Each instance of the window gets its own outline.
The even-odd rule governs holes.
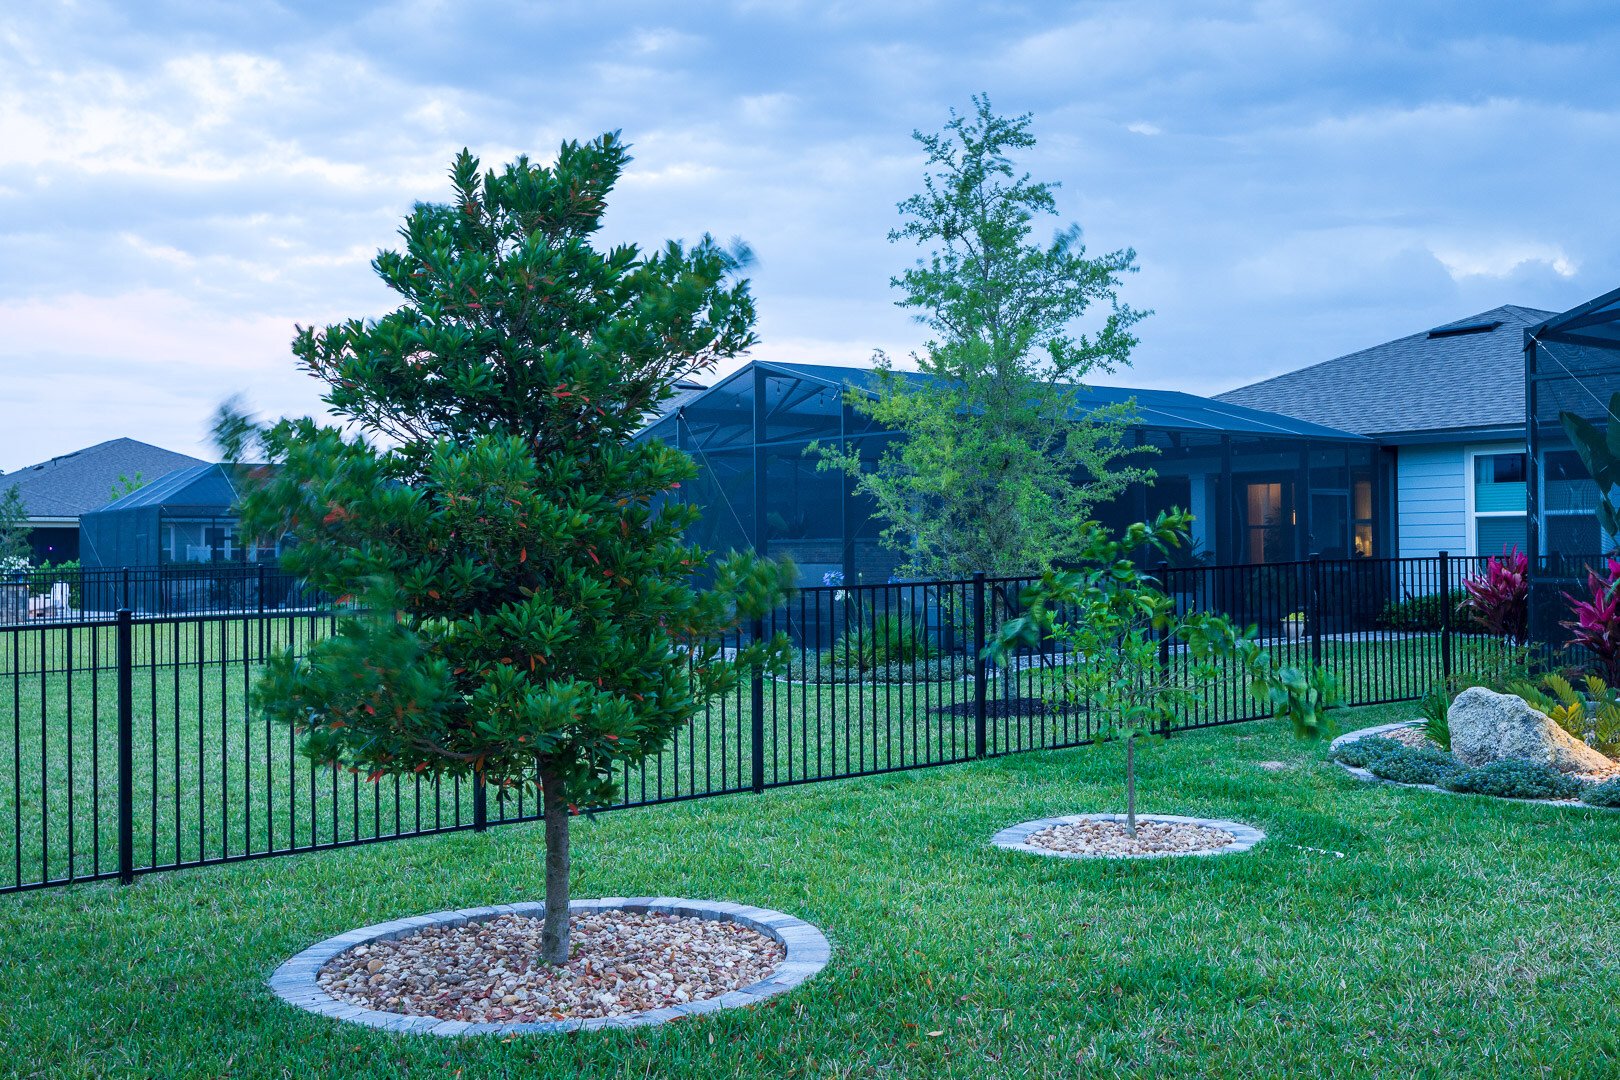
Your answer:
[[[1526,455],[1522,453],[1491,453],[1473,455],[1471,498],[1472,512],[1471,539],[1475,555],[1497,555],[1516,549],[1523,551],[1526,547]]]
[[[1576,452],[1569,450],[1547,451],[1541,458],[1541,541],[1544,554],[1593,555],[1602,552],[1606,545],[1596,518],[1598,490]]]

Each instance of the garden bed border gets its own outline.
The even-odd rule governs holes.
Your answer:
[[[1044,818],[1023,822],[1000,831],[992,837],[991,844],[999,848],[1058,858],[1106,860],[1111,859],[1148,859],[1193,856],[1216,856],[1246,852],[1265,839],[1265,833],[1255,827],[1229,820],[1162,814],[1137,814],[1137,823],[1157,822],[1195,825],[1220,830],[1233,835],[1234,843],[1222,847],[1196,850],[1132,853],[1090,853],[1061,851],[1030,844],[1029,837],[1038,832],[1057,825],[1077,824],[1089,821],[1126,821],[1126,815],[1113,813],[1090,813]]]
[[[269,979],[269,988],[284,1001],[302,1010],[347,1022],[400,1033],[451,1036],[494,1034],[533,1034],[636,1027],[659,1024],[687,1016],[752,1005],[793,988],[819,972],[831,959],[831,945],[817,927],[784,913],[743,904],[664,897],[611,897],[571,901],[570,912],[609,910],[661,914],[735,923],[780,943],[787,954],[766,979],[714,997],[621,1016],[542,1021],[477,1023],[370,1009],[335,998],[318,985],[320,971],[339,955],[359,945],[405,937],[429,926],[454,927],[510,914],[540,917],[545,906],[535,901],[436,912],[358,928],[316,943],[280,965]]]

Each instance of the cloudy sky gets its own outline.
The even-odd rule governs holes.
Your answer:
[[[1620,19],[1611,2],[1438,3],[1417,0],[953,3],[922,0],[688,2],[413,0],[398,3],[41,0],[0,13],[0,470],[123,434],[199,454],[211,409],[238,392],[262,415],[318,412],[317,386],[290,363],[292,327],[387,311],[390,301],[367,267],[414,201],[446,198],[448,161],[463,144],[494,165],[520,152],[549,157],[560,140],[621,128],[637,156],[610,214],[612,240],[741,236],[756,250],[762,358],[862,364],[876,347],[904,355],[919,332],[893,304],[887,278],[914,255],[885,241],[897,200],[916,188],[923,162],[909,132],[936,128],[980,90],[1003,112],[1034,112],[1041,145],[1026,163],[1038,178],[1061,180],[1064,217],[1080,222],[1093,251],[1134,246],[1141,262],[1126,298],[1154,311],[1126,384],[1214,392],[1507,302],[1562,309],[1620,285],[1620,221],[1612,211],[1620,141]]]

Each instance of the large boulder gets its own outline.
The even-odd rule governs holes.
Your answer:
[[[1544,763],[1564,773],[1605,772],[1615,763],[1564,730],[1558,724],[1516,695],[1498,693],[1476,686],[1460,693],[1447,711],[1452,755],[1468,767],[1506,759]]]

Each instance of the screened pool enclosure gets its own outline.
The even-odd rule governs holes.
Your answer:
[[[1190,561],[1221,564],[1285,563],[1319,553],[1325,560],[1389,556],[1388,465],[1376,444],[1364,437],[1279,415],[1176,392],[1098,387],[1083,392],[1077,410],[1135,398],[1139,420],[1130,436],[1135,445],[1154,448],[1141,461],[1159,475],[1152,485],[1138,485],[1101,515],[1109,524],[1125,524],[1174,505],[1190,509],[1198,518]],[[821,471],[806,449],[813,440],[840,445],[874,463],[897,434],[879,429],[845,401],[846,386],[868,391],[876,377],[868,369],[754,361],[659,419],[646,433],[687,451],[699,464],[700,477],[682,494],[706,509],[694,540],[715,551],[748,549],[795,558],[804,582],[882,583],[891,580],[903,556],[880,543],[881,523],[842,473]]]
[[[1599,492],[1572,445],[1560,417],[1573,412],[1605,430],[1619,418],[1610,414],[1611,397],[1620,390],[1620,289],[1560,314],[1525,333],[1527,458],[1530,463],[1526,476],[1527,536],[1529,551],[1537,556],[1531,579],[1531,631],[1538,640],[1557,640],[1563,636],[1558,623],[1568,617],[1564,593],[1582,591],[1587,567],[1616,547],[1617,537],[1603,535],[1596,514]]]

